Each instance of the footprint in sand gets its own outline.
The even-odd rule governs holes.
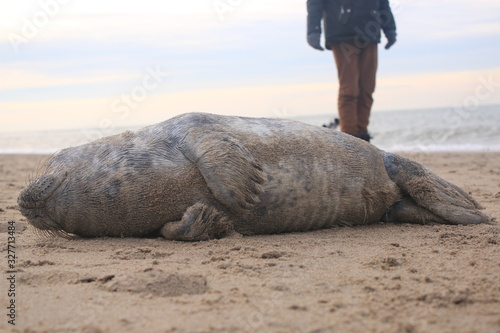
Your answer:
[[[178,296],[186,294],[203,294],[208,290],[206,277],[199,275],[191,275],[165,272],[159,269],[151,268],[146,269],[146,270],[114,276],[114,277],[103,282],[100,287],[105,290],[113,292],[127,292],[145,294],[161,297],[167,297]]]

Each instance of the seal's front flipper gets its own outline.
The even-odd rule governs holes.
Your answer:
[[[160,230],[160,234],[165,238],[169,240],[188,241],[198,241],[222,238],[232,232],[232,224],[227,220],[223,214],[219,212],[214,208],[201,203],[197,203],[187,209],[182,218],[181,221],[168,223]]]
[[[492,219],[481,211],[482,207],[469,195],[465,191],[441,178],[419,163],[395,154],[386,153],[384,162],[389,177],[393,180],[403,193],[409,196],[420,206],[427,209],[445,221],[441,223],[462,224],[469,224],[488,223]]]
[[[264,174],[262,168],[245,146],[229,134],[222,132],[210,132],[200,133],[199,132],[187,134],[179,148],[186,158],[196,165],[216,199],[234,212],[239,212],[250,209],[260,200],[259,196],[263,191],[262,185],[264,181]]]

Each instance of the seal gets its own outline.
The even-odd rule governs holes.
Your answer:
[[[223,237],[235,231],[244,235],[305,231],[344,225],[357,225],[378,222],[473,224],[490,222],[490,217],[481,211],[482,207],[466,192],[441,178],[419,163],[398,155],[383,151],[368,143],[340,132],[289,120],[224,116],[202,113],[188,113],[134,132],[129,131],[79,146],[65,149],[53,156],[44,168],[42,174],[21,191],[18,200],[21,213],[37,228],[48,232],[73,234],[85,237],[111,236],[122,237],[135,237],[159,234],[170,240],[196,241]]]

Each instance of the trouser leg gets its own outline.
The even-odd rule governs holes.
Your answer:
[[[371,43],[361,50],[359,61],[359,95],[357,111],[358,125],[357,133],[361,134],[368,133],[368,127],[371,110],[373,102],[373,98],[372,96],[375,89],[376,81],[376,75],[378,60],[378,52],[376,43]]]
[[[345,42],[334,43],[331,45],[336,63],[339,83],[338,110],[341,130],[346,133],[362,135],[368,132],[369,119],[373,102],[373,93],[375,89],[376,75],[378,60],[378,52],[376,43],[372,43],[359,47],[355,41],[343,41]]]
[[[341,131],[350,134],[358,134],[358,114],[357,110],[358,106],[359,90],[359,57],[360,49],[355,46],[353,40],[331,44],[336,64],[339,83],[338,110]]]

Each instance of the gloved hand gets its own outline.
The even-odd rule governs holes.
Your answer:
[[[387,41],[388,41],[386,45],[385,44],[385,49],[389,49],[396,41],[396,33],[390,33],[386,35]]]
[[[307,35],[307,41],[310,46],[318,50],[323,51],[324,49],[325,48],[321,47],[320,42],[321,33],[311,33]]]

